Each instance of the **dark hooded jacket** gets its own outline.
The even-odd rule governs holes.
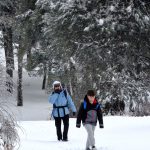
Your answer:
[[[100,105],[97,100],[96,98],[93,103],[93,104],[90,103],[88,99],[87,95],[86,95],[83,102],[81,103],[78,113],[77,117],[76,126],[79,127],[81,126],[81,120],[84,126],[84,124],[91,124],[95,126],[96,126],[97,122],[98,119],[100,127],[104,128],[103,127],[103,117]]]

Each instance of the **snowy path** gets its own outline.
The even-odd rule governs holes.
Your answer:
[[[104,117],[104,122],[105,126],[104,130],[97,127],[95,132],[96,144],[98,150],[149,150],[150,148],[149,135],[150,137],[150,117],[119,117],[116,116],[112,117]],[[19,149],[20,150],[85,150],[85,146],[87,134],[83,126],[79,129],[75,127],[75,124],[76,120],[74,119],[70,119],[70,124],[69,135],[68,133],[69,141],[67,142],[60,142],[56,140],[55,126],[54,121],[29,121],[19,122],[22,127],[22,131],[18,131],[21,139],[21,145]]]
[[[24,97],[23,107],[17,107],[15,101],[15,105],[13,107],[13,111],[15,114],[17,120],[24,121],[44,120],[48,120],[50,115],[51,106],[48,102],[48,96],[45,92],[45,90],[41,90],[42,84],[42,78],[38,77],[29,77],[24,71],[23,78],[23,99]]]

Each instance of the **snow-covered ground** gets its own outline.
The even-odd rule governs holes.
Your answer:
[[[149,135],[150,137],[150,117],[119,117],[115,116],[113,117],[104,117],[104,129],[100,129],[97,125],[95,132],[96,144],[98,150],[149,150],[150,148]],[[57,141],[55,130],[55,125],[53,120],[49,121],[24,121],[19,123],[22,128],[22,132],[20,129],[19,133],[21,140],[20,150],[83,150],[85,149],[86,137],[87,135],[85,130],[83,126],[79,129],[75,127],[76,121],[75,119],[70,119],[69,140],[68,142],[61,142]]]

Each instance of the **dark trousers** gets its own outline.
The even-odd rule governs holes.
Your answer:
[[[63,140],[67,140],[68,139],[68,135],[69,123],[69,115],[65,115],[64,117],[54,117],[55,121],[55,123],[57,135],[58,140],[61,140],[63,138]],[[63,121],[64,128],[63,131],[63,137],[62,136],[61,125],[61,121]]]

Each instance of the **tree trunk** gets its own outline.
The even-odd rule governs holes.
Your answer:
[[[22,86],[22,59],[23,61],[22,57],[23,58],[22,54],[19,53],[20,50],[21,52],[21,49],[19,49],[18,52],[18,76],[17,91],[17,106],[23,106],[23,101]]]
[[[70,64],[70,76],[71,80],[70,78],[71,84],[70,84],[72,88],[72,96],[73,94],[76,99],[77,94],[77,83],[76,70],[75,66],[71,61]]]
[[[5,52],[6,66],[6,72],[12,79],[13,77],[14,61],[13,49],[12,36],[12,31],[11,27],[7,27],[3,26],[3,30],[2,34],[3,32],[4,47]],[[11,94],[13,90],[12,91],[13,87],[13,84],[11,80],[7,81],[6,84],[7,88],[8,87],[7,89]]]
[[[27,49],[27,68],[30,72],[31,70],[31,63],[32,65],[31,58],[31,47],[28,46]]]
[[[45,63],[44,65],[44,74],[42,86],[42,90],[46,89],[45,88],[46,82],[46,73],[47,69]]]
[[[12,31],[11,27],[3,27],[3,33],[4,47],[5,52],[6,64],[6,70],[7,68],[6,72],[11,76],[9,77],[13,77],[14,62],[13,48],[12,37]]]

